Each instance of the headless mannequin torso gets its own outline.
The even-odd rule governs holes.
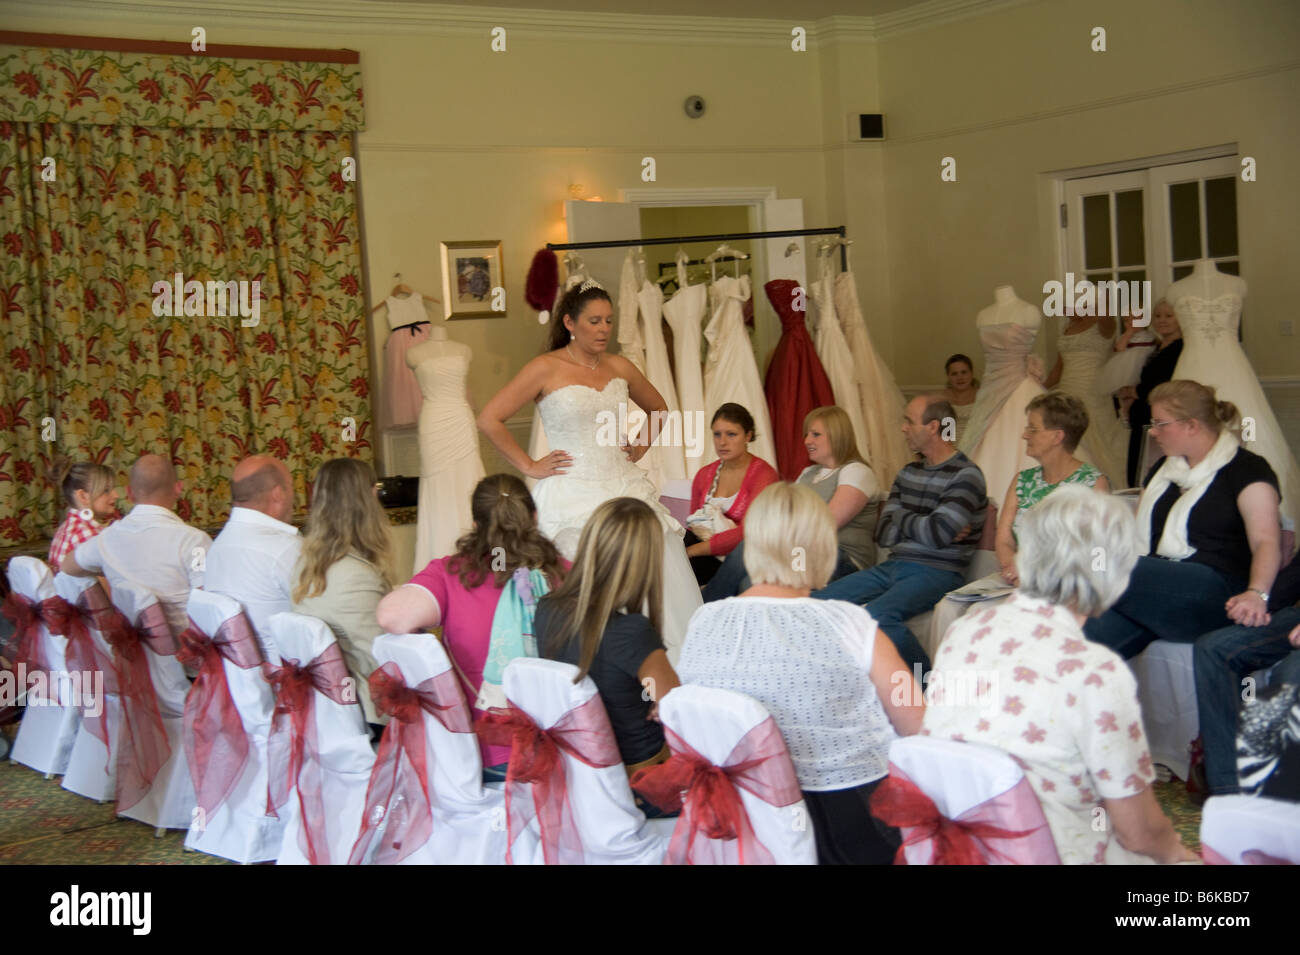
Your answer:
[[[1040,327],[1042,318],[1040,309],[1019,299],[1011,286],[999,286],[994,291],[995,302],[983,309],[977,315],[977,327],[982,327],[999,324],[1014,323],[1036,330]]]
[[[1171,285],[1165,296],[1172,304],[1185,297],[1211,299],[1232,295],[1245,299],[1247,283],[1239,277],[1220,272],[1213,261],[1209,259],[1200,259],[1194,263],[1192,273]]]

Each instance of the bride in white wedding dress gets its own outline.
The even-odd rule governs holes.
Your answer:
[[[590,281],[567,292],[555,310],[549,350],[531,361],[485,405],[477,424],[502,455],[524,475],[538,480],[532,491],[540,530],[552,539],[565,559],[573,560],[581,530],[592,512],[603,502],[615,497],[634,497],[647,503],[656,513],[665,531],[663,640],[671,662],[676,662],[691,614],[701,605],[700,591],[682,543],[684,529],[660,503],[657,489],[635,462],[646,453],[651,435],[648,421],[634,442],[620,446],[620,429],[629,413],[629,398],[648,414],[667,411],[665,399],[629,360],[605,352],[614,331],[612,302],[603,288]],[[553,451],[536,461],[523,451],[504,424],[529,402],[534,400]]]

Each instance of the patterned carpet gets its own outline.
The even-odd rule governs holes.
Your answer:
[[[148,864],[226,864],[225,860],[183,849],[184,832],[170,830],[157,839],[152,828],[136,821],[115,818],[111,805],[100,805],[63,789],[59,776],[49,780],[29,768],[0,760],[0,865],[25,864],[49,865]],[[1183,782],[1156,783],[1157,798],[1188,846],[1199,852],[1200,809],[1189,799]],[[17,727],[7,726],[2,729],[8,736]]]

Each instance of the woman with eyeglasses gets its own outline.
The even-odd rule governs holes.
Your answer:
[[[1281,563],[1278,477],[1265,459],[1241,446],[1234,432],[1239,425],[1239,413],[1233,403],[1216,400],[1214,389],[1189,380],[1173,380],[1151,391],[1151,433],[1165,455],[1148,474],[1138,509],[1138,526],[1147,543],[1122,597],[1108,612],[1084,626],[1088,637],[1131,659],[1156,638],[1190,643],[1206,632],[1236,624],[1253,628],[1269,622],[1269,593]]]

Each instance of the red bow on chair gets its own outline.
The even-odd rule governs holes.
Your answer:
[[[433,828],[428,785],[431,773],[427,758],[427,735],[423,717],[426,713],[436,718],[450,733],[473,733],[470,714],[453,669],[409,687],[398,664],[389,661],[369,676],[370,693],[377,712],[392,717],[383,735],[367,793],[361,831],[349,859],[349,864],[397,864],[426,842]],[[374,841],[380,840],[372,858],[366,858]]]
[[[600,768],[622,764],[601,698],[595,695],[585,703],[564,714],[554,725],[545,731],[511,701],[508,710],[491,709],[475,727],[481,739],[490,744],[511,746],[505,793],[508,833],[507,863],[513,864],[512,845],[534,815],[538,820],[545,864],[581,864],[584,860],[580,836],[572,818],[561,749],[590,766]],[[532,784],[531,801],[523,787]]]
[[[87,593],[87,604],[104,639],[113,650],[122,707],[116,780],[117,811],[121,813],[135,805],[148,793],[158,773],[171,756],[171,749],[160,712],[145,647],[160,655],[172,655],[176,652],[175,641],[160,605],[153,603],[140,613],[140,628],[133,627],[122,613],[108,601],[101,588],[93,587]]]
[[[713,764],[667,727],[664,733],[673,755],[666,762],[636,772],[630,785],[657,806],[669,811],[682,810],[668,849],[664,864],[774,864],[773,856],[756,837],[736,786],[742,787],[764,801],[778,807],[791,805],[803,798],[782,735],[770,716],[747,732],[718,767]]]
[[[249,745],[240,715],[231,695],[222,660],[229,660],[244,670],[261,664],[261,653],[251,626],[242,612],[224,621],[213,637],[203,633],[191,619],[187,628],[179,637],[178,662],[198,668],[198,675],[186,697],[184,719],[184,743],[198,805],[209,818],[225,800],[239,779],[248,758]]]
[[[111,764],[113,746],[109,736],[106,714],[106,696],[119,694],[115,670],[111,662],[95,643],[89,628],[95,625],[94,615],[88,607],[90,592],[98,592],[101,604],[107,604],[107,599],[97,582],[80,595],[76,606],[59,596],[46,600],[46,620],[51,634],[64,636],[67,642],[65,653],[66,671],[79,674],[81,700],[72,701],[82,707],[82,721],[93,735],[104,744],[109,755],[109,763],[106,767],[106,774]],[[97,714],[88,710],[92,703],[91,694],[96,691],[85,686],[87,680],[101,695]],[[97,685],[93,678],[97,672],[101,676]]]
[[[305,666],[290,658],[283,658],[280,665],[264,664],[264,674],[275,693],[275,705],[267,743],[268,785],[267,812],[272,816],[287,801],[291,787],[297,791],[303,824],[304,851],[312,865],[330,865],[323,795],[323,780],[315,718],[315,692],[319,691],[337,703],[357,705],[355,690],[338,644],[333,642]]]
[[[1042,827],[1019,831],[1009,830],[976,820],[948,819],[941,814],[931,798],[906,776],[891,766],[891,774],[880,782],[870,799],[870,808],[873,815],[887,824],[908,831],[895,857],[895,864],[906,864],[905,851],[908,846],[933,840],[931,865],[987,865],[985,851],[1010,863],[1020,861],[986,844],[991,840],[1018,840],[1039,833]]]
[[[41,625],[48,622],[48,615],[58,598],[48,598],[42,601],[33,601],[18,593],[12,592],[3,599],[2,614],[15,625],[15,632],[3,647],[3,655],[16,666],[23,664],[29,672],[38,671],[49,674],[50,667],[41,638]]]

